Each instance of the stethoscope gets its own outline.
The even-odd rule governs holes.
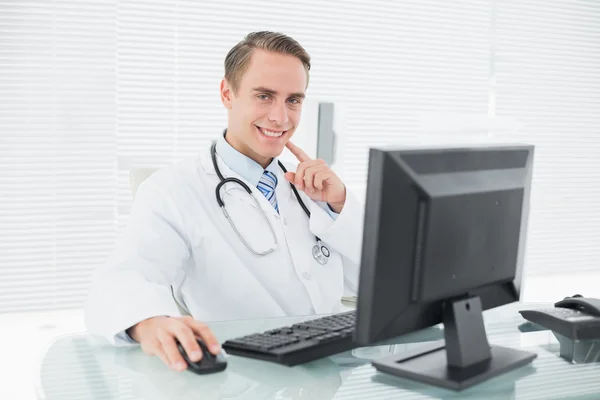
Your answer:
[[[216,157],[216,142],[213,142],[211,149],[211,158],[216,173],[220,180],[216,187],[215,193],[217,202],[221,208],[224,215],[237,235],[250,252],[258,256],[264,256],[273,252],[278,246],[278,242],[274,230],[265,213],[254,196],[250,187],[240,179],[232,177],[224,178],[218,167]],[[263,218],[268,225],[272,236],[275,242],[275,246],[265,251],[261,252],[256,251],[251,247],[238,230],[226,210],[225,205],[221,197],[220,192],[222,186],[229,182],[236,183],[243,187],[250,196],[261,213]],[[329,249],[323,244],[318,236],[315,236],[317,243],[312,249],[313,258],[322,265],[327,264],[330,254]],[[290,185],[299,203],[309,218],[311,214],[302,200],[297,190],[291,182]],[[278,161],[279,166],[285,174],[287,171],[282,163]]]

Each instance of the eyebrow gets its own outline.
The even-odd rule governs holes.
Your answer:
[[[277,95],[277,92],[271,89],[269,89],[265,87],[257,87],[252,89],[252,91],[257,92],[261,92],[266,93],[272,95]],[[291,93],[290,96],[291,97],[305,98],[305,94],[300,92],[296,93]]]

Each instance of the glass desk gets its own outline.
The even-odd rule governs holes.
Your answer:
[[[85,334],[70,335],[59,337],[49,344],[38,368],[35,385],[38,397],[46,400],[131,399],[165,400],[204,399],[463,399],[600,399],[600,363],[572,364],[560,357],[559,344],[550,331],[519,332],[518,326],[526,321],[518,313],[519,309],[549,307],[551,304],[514,304],[485,312],[484,316],[489,340],[493,344],[515,347],[535,352],[538,356],[531,364],[461,392],[455,392],[394,377],[377,372],[370,364],[371,360],[418,347],[423,342],[442,339],[443,334],[439,326],[410,334],[378,346],[360,348],[292,368],[271,363],[228,355],[228,367],[224,372],[207,375],[196,375],[188,371],[179,372],[171,371],[158,358],[145,355],[138,346],[126,348],[114,348],[101,339]],[[287,325],[314,317],[288,317],[258,320],[248,320],[210,323],[211,327],[221,342],[234,337]]]

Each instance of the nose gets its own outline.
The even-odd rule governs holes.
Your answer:
[[[269,113],[269,121],[270,121],[280,126],[286,125],[289,119],[288,112],[285,102],[281,103],[282,102],[276,102],[272,107]]]

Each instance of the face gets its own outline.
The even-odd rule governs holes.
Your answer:
[[[226,79],[221,82],[221,98],[224,105],[228,110],[228,131],[225,139],[237,150],[256,161],[264,167],[275,157],[279,156],[294,133],[300,119],[307,81],[306,71],[301,61],[294,56],[254,49],[249,65],[235,94]]]

